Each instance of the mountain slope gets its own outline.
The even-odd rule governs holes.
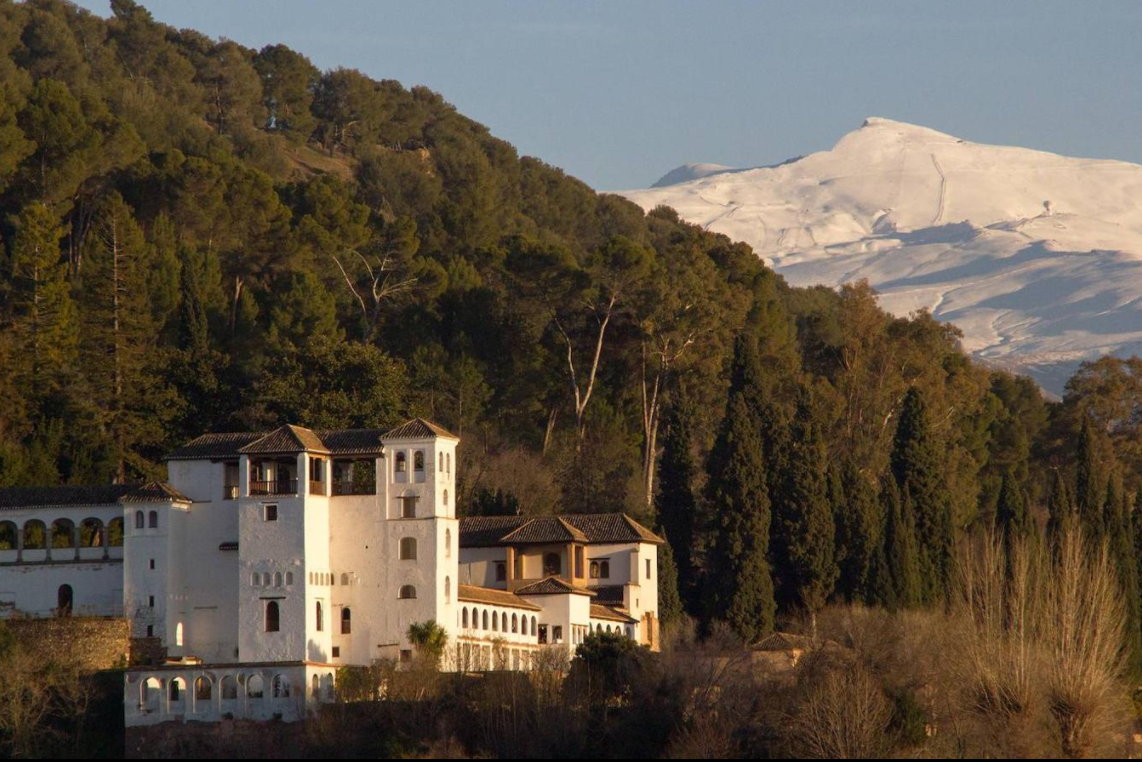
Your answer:
[[[681,182],[621,194],[647,208],[669,204],[687,220],[747,242],[794,285],[837,284],[867,278],[881,293],[882,306],[898,315],[924,308],[963,329],[965,348],[986,361],[1032,374],[1048,390],[1057,393],[1078,362],[1107,353],[1142,353],[1142,166],[1124,162],[1070,158],[1028,149],[974,144],[930,129],[872,117],[832,148],[773,167],[739,170],[725,168]]]

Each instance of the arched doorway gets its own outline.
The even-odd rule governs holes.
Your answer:
[[[71,586],[67,584],[63,584],[58,588],[57,595],[57,611],[60,616],[70,616],[73,605],[73,590]]]

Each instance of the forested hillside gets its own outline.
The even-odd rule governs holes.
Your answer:
[[[1080,515],[1119,544],[1123,575],[1136,588],[1132,494],[1138,483],[1138,366],[1110,359],[1083,369],[1063,404],[1047,404],[1030,381],[975,365],[960,351],[955,330],[920,314],[904,321],[882,312],[868,287],[790,289],[743,244],[592,189],[537,159],[524,157],[431,91],[340,69],[323,72],[284,45],[255,50],[158,24],[132,0],[114,0],[107,21],[59,0],[0,1],[0,358],[0,484],[98,483],[162,475],[162,453],[203,431],[259,429],[290,422],[312,427],[392,425],[410,414],[433,418],[463,435],[461,508],[469,512],[628,511],[667,533],[684,603],[692,613],[720,617],[751,638],[769,631],[777,613],[839,599],[908,607],[942,599],[956,540],[996,521],[1009,534],[1034,534]]]

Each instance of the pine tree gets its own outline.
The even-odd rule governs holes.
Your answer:
[[[790,447],[787,469],[778,492],[771,495],[773,524],[770,548],[775,569],[778,605],[786,611],[804,607],[813,613],[822,607],[833,590],[838,572],[835,557],[836,528],[829,499],[824,445],[807,399],[799,403],[790,439]]]
[[[848,602],[864,601],[868,598],[877,548],[882,547],[883,515],[872,485],[851,460],[838,472],[830,482],[835,485],[831,490],[837,530],[837,559],[839,570],[837,592]]]
[[[14,315],[13,330],[19,350],[15,352],[22,386],[29,391],[34,405],[53,394],[61,392],[73,379],[78,347],[78,313],[70,292],[66,263],[62,258],[59,243],[62,232],[58,220],[44,204],[33,204],[23,209],[17,220],[12,255]]]
[[[682,619],[683,613],[682,600],[679,593],[678,572],[670,542],[668,541],[660,546],[658,552],[657,570],[658,578],[658,617],[664,627],[669,628],[675,625]]]
[[[669,412],[663,436],[663,445],[656,503],[657,515],[665,537],[672,550],[677,569],[679,592],[688,609],[697,610],[698,582],[694,559],[698,511],[694,488],[698,468],[695,459],[692,438],[693,409],[687,397],[681,396]]]
[[[726,621],[746,642],[755,642],[773,632],[775,608],[772,580],[767,556],[769,544],[770,506],[765,488],[766,478],[760,438],[755,413],[747,402],[756,392],[755,381],[758,377],[756,346],[744,336],[739,336],[735,346],[733,381],[725,414],[709,462],[709,492],[710,508],[715,519],[713,548],[710,557],[707,591],[710,617]]]
[[[941,446],[931,430],[923,398],[918,388],[912,387],[906,395],[898,424],[891,461],[893,473],[901,492],[902,505],[910,506],[914,517],[919,562],[921,603],[934,603],[946,597],[951,577],[953,530],[951,514],[951,498],[945,478],[945,465]]]
[[[888,572],[887,577],[891,582],[891,598],[899,609],[916,608],[922,604],[922,576],[913,514],[908,499],[902,496],[893,479],[887,479],[882,490],[885,514],[883,554]],[[892,602],[885,600],[890,606]]]

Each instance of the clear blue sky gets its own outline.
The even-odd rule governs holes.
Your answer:
[[[896,0],[790,0],[786,2],[695,0],[462,1],[408,0],[143,0],[159,21],[229,38],[254,48],[281,41],[309,56],[318,67],[353,66],[374,77],[429,86],[525,154],[538,156],[601,189],[644,187],[675,166],[692,160],[752,167],[827,148],[870,114],[917,123],[975,141],[1019,145],[1074,155],[1142,161],[1142,3],[1135,0],[958,0],[949,3]],[[107,15],[108,0],[82,0],[79,4]]]

